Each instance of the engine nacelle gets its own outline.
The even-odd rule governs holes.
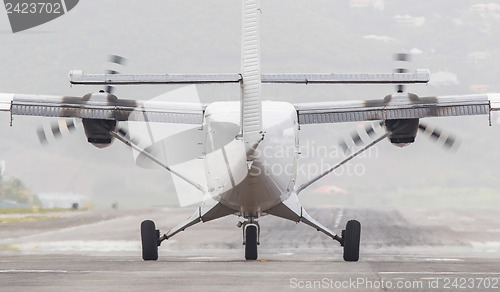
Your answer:
[[[84,127],[85,134],[89,143],[98,148],[103,148],[107,147],[112,144],[114,138],[110,135],[109,131],[115,131],[118,124],[116,120],[96,119],[81,119]],[[105,92],[101,90],[98,93],[88,94],[83,97],[83,101],[87,102],[90,101],[106,101],[113,102],[117,100],[116,96]]]
[[[393,132],[389,137],[390,142],[395,145],[399,147],[404,147],[414,142],[418,131],[419,119],[399,119],[397,120],[386,120],[385,123],[386,129]]]
[[[117,124],[116,120],[110,120],[88,119],[83,119],[82,121],[84,128],[85,134],[89,143],[98,148],[103,148],[107,147],[112,144],[114,138],[108,132],[116,130]]]

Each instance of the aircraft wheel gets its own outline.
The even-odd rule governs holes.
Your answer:
[[[158,236],[159,232],[156,230],[154,222],[150,220],[146,220],[141,223],[141,230],[142,252],[142,256],[143,260],[147,261],[152,260],[154,261],[158,259]]]
[[[346,228],[344,233],[343,231],[344,248],[343,257],[345,261],[353,262],[357,262],[359,259],[360,236],[361,232],[361,224],[355,220],[351,220],[347,222]]]
[[[246,225],[245,248],[245,259],[248,260],[256,260],[258,256],[257,250],[258,240],[257,230],[257,226],[253,225],[248,225],[247,227]]]

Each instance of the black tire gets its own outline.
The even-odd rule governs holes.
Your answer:
[[[355,220],[351,220],[347,222],[347,223],[343,238],[344,242],[344,248],[343,257],[345,261],[352,262],[357,262],[359,259],[360,237],[361,231],[361,223]]]
[[[148,261],[152,260],[155,261],[158,259],[158,233],[156,230],[154,222],[150,220],[146,220],[141,223],[141,229],[142,251],[142,256],[143,260]]]
[[[257,260],[258,255],[257,248],[257,227],[254,225],[250,225],[246,227],[245,249],[245,259],[248,260]]]

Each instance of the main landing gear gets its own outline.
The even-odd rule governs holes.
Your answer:
[[[361,225],[358,221],[354,220],[349,220],[346,225],[346,229],[342,231],[342,236],[340,242],[344,249],[343,254],[343,260],[350,262],[357,262],[359,259],[360,235],[361,231]]]
[[[238,222],[237,226],[242,227],[243,231],[243,244],[245,247],[245,260],[257,260],[258,256],[257,246],[261,243],[259,242],[260,236],[260,226],[257,221],[251,218],[244,222]]]
[[[351,220],[347,222],[345,230],[342,230],[341,238],[338,236],[332,233],[331,237],[339,242],[343,248],[343,259],[348,262],[357,262],[359,259],[360,239],[361,231],[361,224],[355,220]],[[160,236],[160,232],[156,228],[154,222],[150,220],[144,220],[141,225],[142,255],[143,260],[150,261],[154,261],[158,259],[158,248],[163,240],[167,240],[167,235]],[[258,256],[258,246],[260,243],[260,226],[254,218],[251,218],[244,222],[238,222],[238,227],[242,227],[243,233],[243,244],[245,247],[245,260],[257,260]],[[169,233],[168,239],[171,235]]]
[[[154,222],[150,220],[146,220],[141,223],[141,230],[142,252],[142,256],[143,260],[150,261],[152,260],[155,261],[158,259],[158,247],[160,243],[159,237],[160,233],[159,230],[156,230]]]

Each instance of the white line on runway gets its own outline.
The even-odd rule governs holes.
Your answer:
[[[343,209],[340,209],[337,216],[335,220],[334,227],[334,229],[338,228],[339,225],[343,215]]]
[[[377,272],[377,274],[423,274],[442,275],[500,275],[500,272],[445,272],[425,271],[409,271],[407,272]]]
[[[0,273],[68,273],[68,271],[62,270],[0,270]]]
[[[6,238],[2,238],[0,241],[2,244],[3,242],[8,243],[11,241],[19,242],[22,241],[29,241],[29,239],[34,238],[53,235],[62,233],[63,232],[68,232],[84,228],[94,227],[95,228],[100,225],[107,224],[114,222],[123,222],[129,219],[136,218],[133,216],[126,216],[124,217],[114,218],[92,223],[68,227],[44,232],[32,234],[20,237]]]
[[[196,257],[189,257],[186,259],[191,260],[214,260],[218,258],[216,257],[207,257],[200,256]]]
[[[415,272],[410,271],[406,272],[356,272],[355,274],[359,276],[391,275],[430,275],[434,276],[449,275],[476,276],[480,275],[496,276],[500,275],[500,272],[456,272],[414,271]],[[201,271],[170,271],[166,270],[158,271],[148,271],[142,270],[140,271],[129,271],[128,273],[154,274],[169,275],[199,275]],[[329,276],[352,276],[354,272],[312,272],[300,271],[300,276]],[[204,271],[202,272],[205,276],[210,275],[224,275],[228,276],[230,275],[237,276],[248,275],[248,271]],[[259,275],[294,275],[298,273],[297,271],[252,271],[252,274]],[[66,273],[73,273],[90,274],[94,273],[99,274],[114,274],[118,271],[92,270],[80,270],[76,271],[62,271]],[[17,271],[13,270],[11,273]]]
[[[442,262],[440,261],[447,262],[461,262],[465,261],[463,259],[449,258],[427,258],[426,261],[433,261]]]

